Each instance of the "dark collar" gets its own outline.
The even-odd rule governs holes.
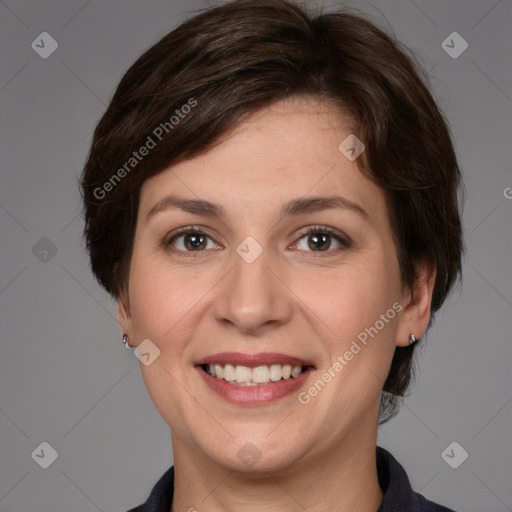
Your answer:
[[[427,500],[421,495],[413,491],[406,473],[404,469],[390,453],[381,447],[376,447],[377,468],[379,483],[385,494],[383,501],[377,512],[454,512],[454,511]],[[127,512],[170,512],[172,502],[174,486],[174,467],[170,467],[154,486],[146,502]]]

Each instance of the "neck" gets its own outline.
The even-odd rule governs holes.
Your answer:
[[[242,510],[249,512],[264,511],[275,511],[284,512],[302,510],[313,512],[329,510],[339,512],[376,512],[383,500],[383,493],[379,485],[376,464],[376,428],[367,432],[358,431],[357,439],[347,439],[313,456],[305,456],[301,461],[282,471],[264,472],[257,475],[236,472],[219,465],[203,455],[193,454],[190,449],[173,438],[175,469],[174,494],[172,512],[181,510],[219,512]]]

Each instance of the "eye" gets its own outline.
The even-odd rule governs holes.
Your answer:
[[[196,228],[183,228],[176,234],[175,234],[164,242],[165,247],[180,253],[193,252],[201,252],[207,249],[212,249],[219,248],[207,234]],[[211,242],[209,246],[208,242]]]
[[[350,239],[341,233],[326,227],[320,226],[313,226],[304,231],[295,246],[303,251],[310,252],[328,252],[333,253],[350,247],[351,243]],[[336,247],[334,250],[330,250],[333,245],[333,240]]]
[[[312,226],[303,232],[298,241],[293,246],[304,252],[329,253],[334,253],[350,247],[352,242],[349,237],[340,232],[324,226]],[[221,247],[212,240],[205,232],[198,228],[194,227],[185,227],[180,230],[169,238],[164,239],[163,244],[164,248],[173,251],[179,256],[189,256],[196,257],[196,254],[189,253],[200,253],[210,249],[220,249]]]

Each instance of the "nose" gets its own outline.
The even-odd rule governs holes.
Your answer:
[[[269,252],[264,250],[254,261],[249,263],[237,253],[233,254],[234,267],[222,282],[217,292],[214,308],[216,320],[233,329],[237,329],[245,334],[258,335],[284,324],[290,320],[293,310],[292,293],[285,283],[285,262],[272,261]],[[279,273],[283,277],[278,277]]]

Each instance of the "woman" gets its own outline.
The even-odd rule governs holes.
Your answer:
[[[460,175],[447,124],[410,59],[389,36],[361,17],[344,12],[316,16],[285,0],[240,0],[207,10],[179,26],[139,58],[124,76],[96,130],[82,178],[86,225],[85,234],[94,276],[117,301],[124,345],[135,348],[148,394],[171,430],[174,464],[154,487],[147,502],[132,511],[153,512],[218,510],[447,511],[412,490],[405,472],[391,454],[376,445],[378,425],[393,417],[410,381],[413,353],[460,272],[462,245],[457,193]]]

